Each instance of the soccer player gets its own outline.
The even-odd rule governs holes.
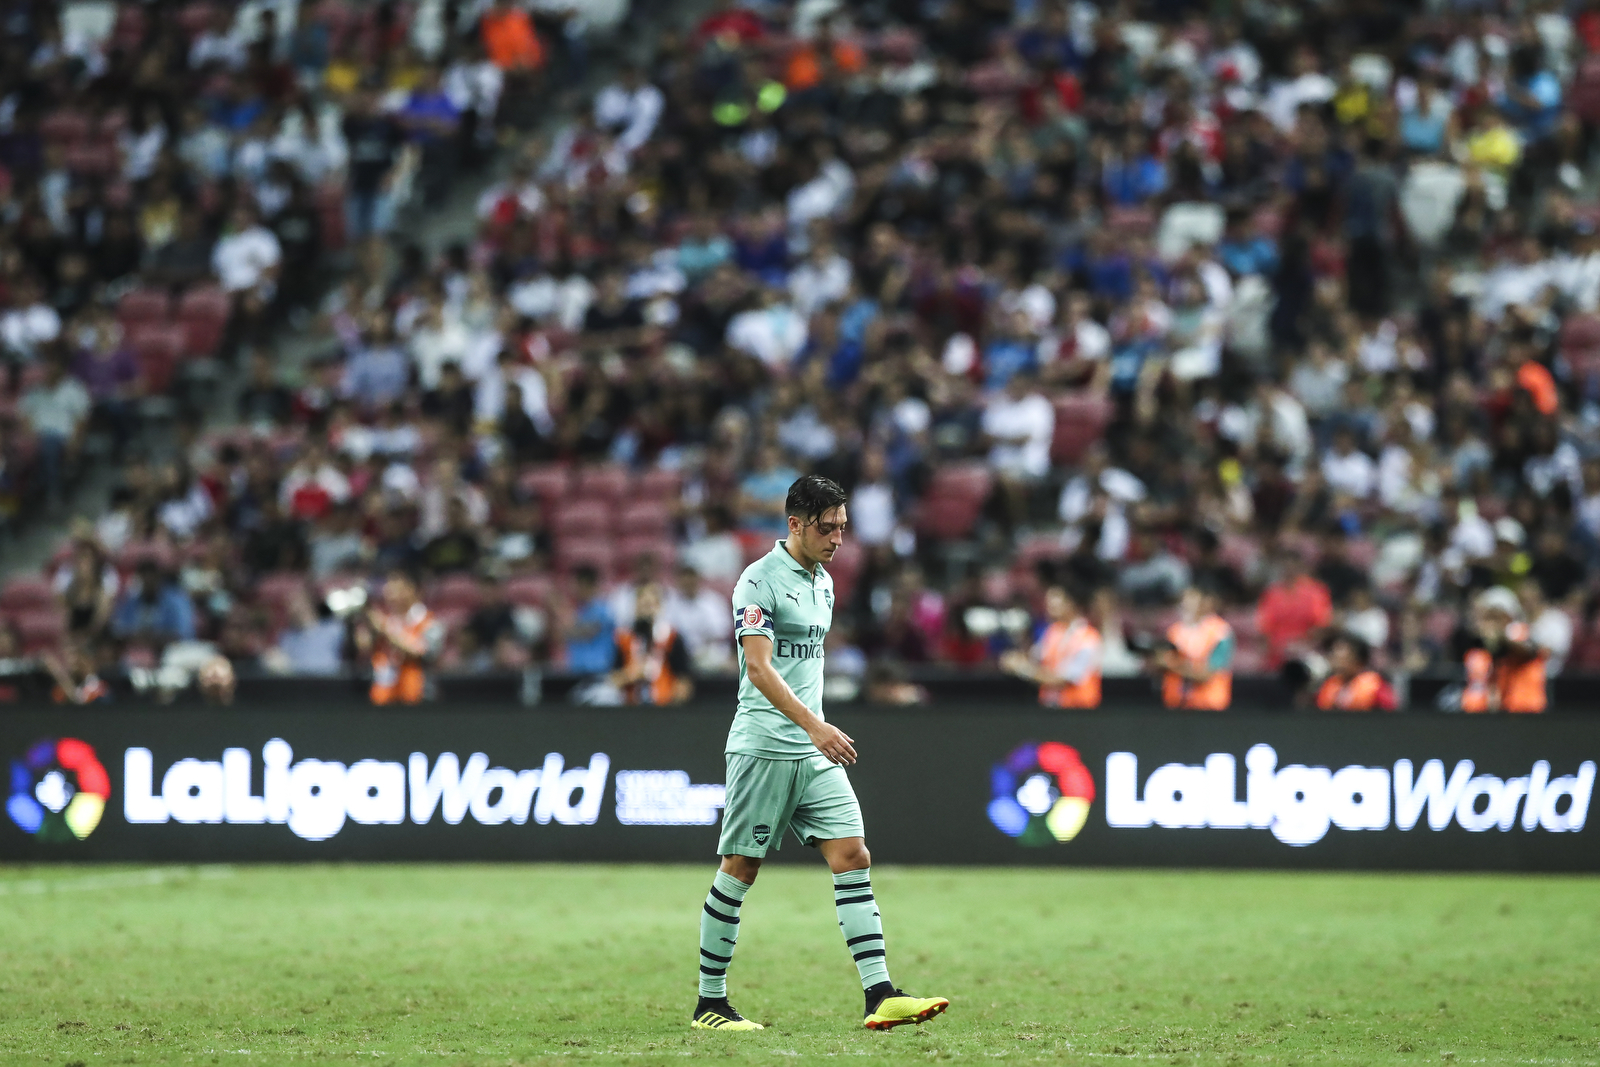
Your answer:
[[[946,998],[911,998],[890,982],[881,918],[871,886],[870,863],[859,805],[844,768],[857,760],[852,739],[822,716],[823,648],[834,605],[833,582],[822,564],[830,562],[843,541],[846,494],[835,481],[809,474],[790,485],[785,504],[789,536],[743,572],[732,596],[741,678],[737,709],[726,746],[727,790],[719,852],[723,859],[701,914],[699,999],[690,1024],[698,1029],[759,1030],[762,1026],[741,1016],[727,1001],[726,974],[733,958],[742,904],[769,849],[778,848],[786,831],[820,852],[832,871],[837,912],[846,946],[856,964],[865,994],[865,1027],[876,1030],[926,1021],[949,1007]]]

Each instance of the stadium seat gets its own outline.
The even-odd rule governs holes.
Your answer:
[[[174,554],[170,545],[163,541],[130,541],[116,554],[116,565],[119,572],[130,574],[146,561],[154,562],[158,567],[169,568],[175,564]]]
[[[64,152],[64,162],[68,170],[75,174],[93,177],[105,177],[118,169],[118,154],[115,144],[96,142],[69,145]]]
[[[531,466],[523,470],[518,477],[518,486],[525,493],[539,498],[545,502],[557,501],[566,496],[570,489],[572,482],[570,470],[565,465],[549,464]]]
[[[232,308],[230,298],[219,286],[197,286],[185,292],[178,304],[176,317],[184,338],[183,354],[189,357],[210,357],[216,354],[226,331]]]
[[[630,491],[631,475],[625,466],[607,464],[582,468],[578,471],[573,496],[583,500],[621,501]]]
[[[16,612],[11,617],[15,626],[25,654],[36,654],[59,647],[66,634],[66,622],[64,614],[56,607],[48,607]]]
[[[140,326],[129,332],[129,344],[145,378],[148,390],[153,395],[161,395],[168,392],[183,357],[185,345],[185,334],[183,326],[151,323]]]
[[[8,580],[0,591],[0,611],[9,613],[50,607],[54,605],[55,595],[51,582],[45,578],[18,576]]]
[[[344,189],[335,184],[319,185],[315,193],[315,203],[319,218],[321,237],[324,247],[330,251],[336,252],[344,248],[347,242]]]
[[[981,463],[951,465],[936,469],[917,509],[917,530],[926,536],[941,540],[956,540],[970,535],[992,490],[992,473]]]
[[[46,115],[39,123],[39,135],[45,142],[67,146],[77,145],[89,139],[92,126],[90,117],[82,111],[69,108],[60,108]]]
[[[864,560],[864,552],[859,543],[851,540],[847,534],[845,541],[826,568],[834,583],[835,589],[835,608],[847,601],[853,596]]]
[[[1102,437],[1114,414],[1114,404],[1105,397],[1080,392],[1065,394],[1055,400],[1055,423],[1051,449],[1051,461],[1058,464],[1069,465],[1079,462],[1090,446]]]
[[[125,293],[117,302],[117,318],[125,331],[151,324],[163,324],[170,315],[171,303],[169,294],[164,290],[149,288],[135,288]]]
[[[256,583],[254,590],[257,602],[274,610],[282,610],[287,603],[297,592],[308,591],[307,575],[299,572],[278,572],[262,576]]]
[[[669,537],[646,534],[637,534],[629,533],[615,542],[617,560],[626,565],[630,566],[642,556],[653,557],[662,570],[669,569],[676,561],[676,546]]]
[[[482,596],[477,580],[469,575],[450,575],[442,578],[435,582],[427,592],[425,600],[429,607],[436,611],[447,608],[464,608],[469,611],[475,611],[481,603]]]
[[[676,501],[681,492],[682,476],[678,471],[653,468],[642,472],[636,477],[633,488],[634,499],[647,500]]]
[[[635,499],[623,504],[617,513],[616,524],[618,533],[625,536],[642,536],[667,537],[671,528],[671,512],[666,504],[654,499]]]
[[[610,540],[585,539],[558,544],[555,561],[563,574],[569,575],[581,566],[593,566],[599,574],[602,582],[609,581],[616,571],[616,553]]]
[[[550,576],[543,574],[529,574],[515,576],[507,582],[505,588],[507,600],[513,604],[532,607],[542,607],[551,602],[555,592],[555,582]]]
[[[597,536],[609,538],[613,531],[614,513],[610,501],[578,498],[566,501],[555,514],[552,526],[558,541]]]

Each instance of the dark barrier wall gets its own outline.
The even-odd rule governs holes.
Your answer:
[[[1600,870],[1600,851],[1588,815],[1600,743],[1600,718],[1270,717],[992,711],[973,705],[936,711],[847,711],[838,716],[862,755],[852,772],[877,862],[1557,870]],[[245,861],[330,859],[713,860],[720,818],[727,708],[671,710],[543,709],[534,713],[324,711],[119,711],[22,713],[0,718],[0,746],[11,772],[0,859]],[[810,858],[790,837],[778,859]]]

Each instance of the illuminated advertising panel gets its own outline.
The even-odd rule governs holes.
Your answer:
[[[1566,870],[1600,870],[1590,813],[1600,742],[1600,718],[1256,716],[1001,712],[971,706],[907,711],[848,709],[837,716],[856,739],[862,760],[850,773],[866,815],[870,845],[883,862]],[[0,858],[231,861],[302,859],[475,859],[710,860],[724,801],[722,749],[729,717],[720,707],[676,710],[589,709],[456,713],[446,711],[200,712],[129,710],[10,715],[0,721],[0,749],[11,767],[11,789],[0,831]],[[791,839],[777,860],[809,858]]]

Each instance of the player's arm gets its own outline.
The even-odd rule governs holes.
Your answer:
[[[745,634],[739,639],[744,651],[747,678],[775,708],[803,729],[818,750],[833,763],[849,765],[857,760],[851,737],[821,719],[802,703],[785,680],[772,665],[773,644],[771,638],[757,634]]]

